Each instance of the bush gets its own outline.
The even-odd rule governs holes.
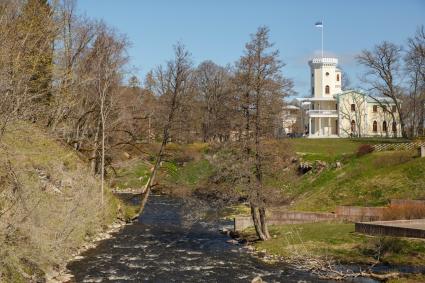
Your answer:
[[[425,218],[425,204],[417,203],[406,203],[404,204],[393,204],[384,210],[383,219],[384,220],[392,220],[407,219],[405,220],[412,219],[418,219]]]
[[[359,157],[370,153],[374,151],[374,147],[372,145],[368,144],[363,144],[359,146],[357,152],[357,156]]]
[[[404,244],[406,242],[401,239],[394,237],[389,237],[383,236],[385,237],[380,237],[372,238],[362,250],[362,254],[366,255],[371,256],[380,261],[382,260],[382,257],[403,252]]]

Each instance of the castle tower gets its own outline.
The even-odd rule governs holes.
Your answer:
[[[341,92],[341,80],[342,82],[341,70],[337,68],[338,60],[337,58],[315,58],[311,60],[310,59],[309,63],[311,70],[311,93],[312,97],[319,98],[332,98],[334,94]]]

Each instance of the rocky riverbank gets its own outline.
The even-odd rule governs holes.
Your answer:
[[[81,254],[88,250],[96,247],[101,241],[106,240],[112,238],[114,234],[118,233],[125,225],[130,224],[123,221],[117,221],[107,227],[104,232],[102,232],[95,236],[94,238],[87,242],[75,251],[70,257],[68,261],[67,261],[61,266],[45,274],[46,279],[47,283],[62,283],[73,282],[74,277],[71,273],[67,268],[68,263],[73,261],[82,259],[83,257]]]
[[[246,245],[248,251],[261,260],[268,263],[285,263],[295,269],[311,272],[321,278],[335,280],[363,277],[379,281],[405,282],[402,280],[412,280],[410,282],[424,282],[425,266],[420,263],[425,255],[421,251],[424,247],[424,242],[420,240],[407,239],[370,237],[353,233],[351,224],[323,223],[321,224],[311,224],[275,226],[269,227],[273,238],[265,242],[256,241],[254,229],[249,229],[241,234],[226,232],[229,236],[234,236],[232,243]],[[379,257],[375,257],[376,253],[381,253]],[[373,248],[379,248],[373,252]]]

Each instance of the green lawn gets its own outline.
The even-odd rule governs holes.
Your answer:
[[[152,166],[145,161],[141,160],[136,160],[126,164],[122,164],[116,171],[117,173],[113,180],[114,182],[114,187],[118,189],[129,189],[127,188],[137,189],[143,187],[147,183],[150,173],[150,167]]]
[[[421,265],[425,264],[425,240],[404,239],[388,237],[384,238],[380,237],[373,237],[360,234],[354,232],[354,224],[334,223],[310,223],[308,224],[293,224],[274,226],[270,226],[270,232],[273,238],[267,241],[261,242],[256,242],[255,246],[257,250],[265,250],[267,253],[282,256],[286,256],[296,254],[300,255],[307,254],[322,257],[326,256],[342,262],[373,263],[377,261],[379,254],[380,261],[393,264],[408,264]],[[254,230],[251,228],[244,231],[244,236],[250,236],[254,234]]]
[[[209,177],[213,170],[213,167],[207,159],[196,160],[190,161],[180,166],[173,162],[164,162],[163,168],[164,178],[165,182],[171,185],[176,184],[174,185],[185,186],[190,188],[194,188]]]
[[[161,167],[157,180],[159,184],[168,187],[184,187],[192,189],[199,185],[210,176],[214,169],[208,160],[204,157],[203,153],[207,148],[206,144],[196,144],[184,145],[170,144],[166,152],[167,156]],[[150,170],[153,166],[148,161],[141,159],[127,161],[117,165],[116,174],[113,179],[113,186],[118,189],[122,189],[131,188],[136,189],[144,186],[147,182],[150,175]]]

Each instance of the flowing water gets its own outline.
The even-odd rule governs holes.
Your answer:
[[[227,243],[228,237],[218,232],[220,222],[187,221],[188,212],[184,202],[161,196],[152,196],[149,200],[143,214],[137,223],[128,225],[113,237],[100,243],[97,247],[82,254],[83,258],[68,265],[69,269],[75,277],[75,282],[249,282],[258,275],[267,282],[332,282],[320,279],[311,274],[295,270],[283,264],[267,264],[247,253],[244,247]],[[349,282],[376,282],[369,279],[358,279]]]

